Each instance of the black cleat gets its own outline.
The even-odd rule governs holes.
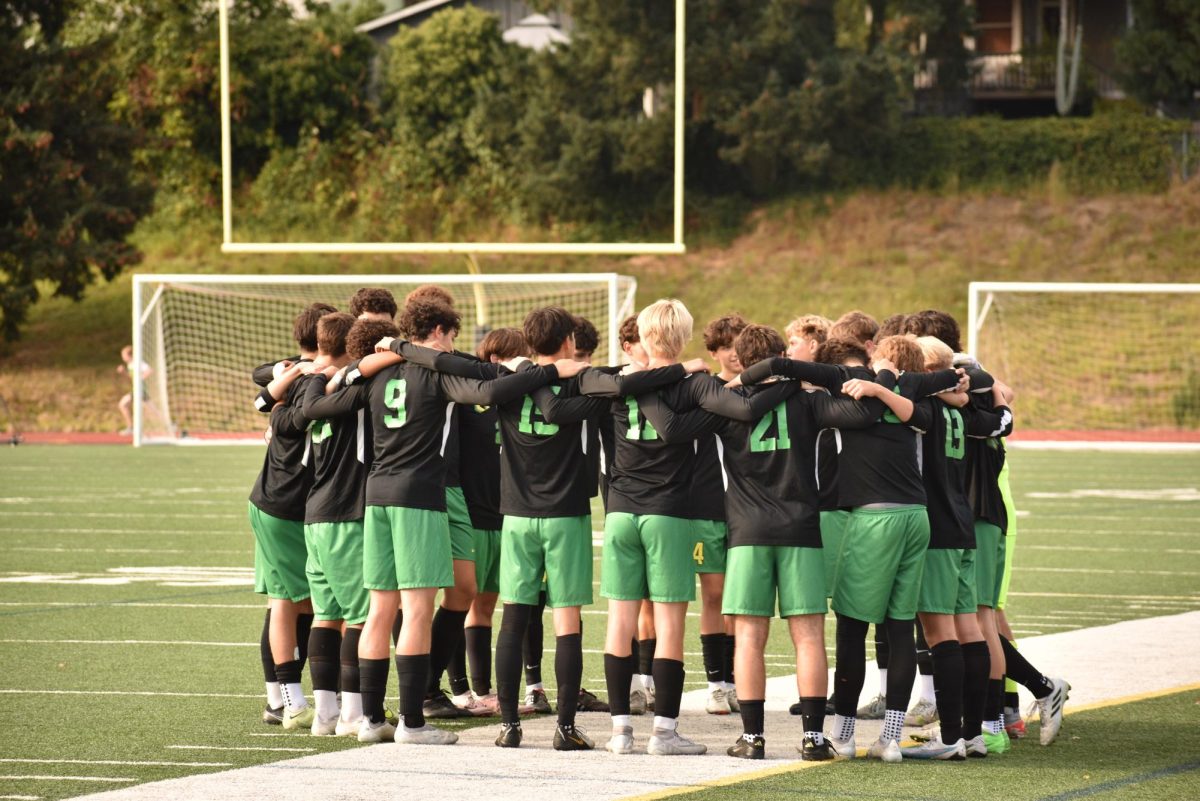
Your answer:
[[[472,716],[470,712],[454,705],[447,692],[439,688],[436,692],[426,697],[423,703],[423,717],[430,719],[447,719]]]
[[[270,707],[268,704],[264,709],[262,715],[262,722],[269,725],[281,725],[283,721],[284,709],[283,705],[277,708]]]
[[[610,712],[610,708],[609,704],[601,700],[594,694],[582,688],[580,690],[577,709],[582,712],[601,712],[606,713]]]
[[[828,739],[823,737],[821,743],[817,744],[814,737],[806,736],[803,739],[802,744],[798,749],[800,752],[802,761],[825,761],[832,760],[837,756]]]
[[[518,748],[521,743],[523,734],[521,726],[519,722],[515,723],[502,723],[500,732],[495,741],[496,745],[503,748]]]
[[[749,735],[743,734],[735,743],[727,749],[727,754],[732,757],[744,759],[761,760],[765,758],[765,739],[760,735]]]
[[[798,701],[790,706],[788,710],[790,715],[797,716],[802,715],[802,707],[801,702]]]
[[[595,742],[583,731],[573,725],[566,725],[558,724],[553,740],[553,749],[560,751],[573,751],[592,750]]]

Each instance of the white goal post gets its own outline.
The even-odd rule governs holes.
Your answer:
[[[346,311],[351,296],[363,286],[389,289],[401,307],[410,290],[433,283],[449,291],[462,318],[459,348],[471,352],[487,330],[503,327],[520,327],[528,310],[554,304],[589,319],[598,329],[599,343],[592,359],[598,364],[618,364],[620,322],[634,311],[636,279],[614,273],[571,274],[341,275],[177,275],[135,274],[133,281],[133,363],[143,367],[133,371],[133,445],[153,443],[192,444],[261,443],[266,419],[252,408],[256,390],[250,376],[254,367],[296,354],[292,333],[294,317],[311,303],[324,302]]]
[[[983,366],[1014,387],[1016,394],[1013,444],[1037,447],[1180,450],[1200,450],[1200,283],[1109,283],[973,282],[969,284],[967,349]]]

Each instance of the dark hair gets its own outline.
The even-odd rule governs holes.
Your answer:
[[[358,317],[365,313],[382,314],[394,318],[398,309],[394,296],[389,290],[382,288],[368,287],[358,289],[350,300],[349,308],[350,312],[354,317]]]
[[[940,310],[926,309],[907,316],[904,327],[904,333],[911,333],[917,336],[933,336],[940,340],[951,348],[955,352],[962,352],[960,329],[955,319],[949,314]]]
[[[776,330],[768,326],[753,324],[748,324],[735,339],[734,346],[739,359],[744,369],[762,360],[780,355],[787,349],[787,343]]]
[[[449,306],[428,300],[415,300],[406,304],[398,322],[401,331],[413,341],[422,341],[428,339],[439,326],[445,331],[459,331],[461,323],[461,316]]]
[[[859,310],[853,310],[842,315],[831,327],[826,338],[848,338],[853,339],[864,345],[876,337],[879,329],[878,323],[873,317]]]
[[[746,328],[749,323],[744,317],[737,313],[733,313],[716,319],[708,323],[703,332],[704,346],[710,352],[714,352],[719,348],[733,346],[736,337]]]
[[[335,359],[344,356],[346,352],[346,336],[356,320],[353,315],[341,312],[335,312],[321,316],[317,326],[317,335],[318,351]]]
[[[855,340],[844,338],[830,338],[821,344],[815,354],[815,361],[823,364],[842,365],[851,360],[859,360],[865,367],[869,362],[869,358],[863,346]]]
[[[880,324],[875,336],[880,339],[889,336],[905,333],[905,326],[908,315],[904,314],[894,314],[884,319]]]
[[[550,306],[534,310],[528,313],[523,324],[523,332],[526,340],[532,350],[539,355],[551,355],[559,351],[566,339],[574,334],[576,326],[576,317],[561,307]]]
[[[575,340],[576,352],[582,351],[590,354],[595,352],[599,344],[599,334],[594,324],[586,318],[581,316],[576,317]]]
[[[522,332],[515,328],[499,328],[489,332],[479,344],[476,354],[481,361],[488,362],[493,354],[504,360],[518,356],[527,356],[529,352],[529,347]]]
[[[405,299],[405,307],[417,301],[426,302],[435,302],[453,308],[454,304],[454,298],[447,290],[440,286],[433,284],[426,284],[420,286],[408,293]]]
[[[298,314],[294,321],[293,337],[302,351],[311,352],[316,352],[318,346],[317,339],[317,324],[321,317],[329,313],[337,312],[336,308],[328,304],[322,303],[314,303]]]
[[[631,315],[622,322],[619,329],[619,342],[622,346],[627,343],[636,344],[640,342],[640,334],[638,328],[637,315]]]
[[[400,333],[396,325],[392,322],[380,319],[356,319],[346,336],[346,352],[353,359],[360,359],[374,352],[376,343],[385,337],[398,337]]]

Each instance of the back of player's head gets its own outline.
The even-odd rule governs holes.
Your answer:
[[[828,338],[847,338],[855,340],[864,346],[869,342],[874,340],[880,326],[873,317],[859,310],[852,310],[842,315],[831,327],[828,333]]]
[[[454,298],[447,290],[440,286],[433,284],[427,284],[420,286],[408,293],[405,299],[405,306],[417,301],[434,302],[444,305],[450,308],[454,308]]]
[[[876,345],[874,357],[890,360],[901,372],[924,372],[924,355],[915,337],[909,334],[891,336],[883,339]]]
[[[537,354],[547,356],[558,353],[568,338],[574,335],[578,319],[563,307],[549,306],[530,311],[526,316],[523,325],[523,334],[530,348]]]
[[[818,344],[823,343],[827,340],[833,322],[823,316],[813,314],[811,315],[803,315],[792,320],[785,329],[785,336],[789,338],[794,337],[815,340]]]
[[[707,351],[711,353],[716,351],[720,348],[732,348],[737,337],[746,327],[750,323],[738,312],[715,319],[707,324],[703,333],[704,344]]]
[[[620,345],[635,344],[640,342],[640,337],[638,331],[638,317],[635,315],[631,315],[622,321],[618,333]]]
[[[642,345],[650,356],[672,359],[677,358],[691,337],[693,329],[693,317],[682,302],[674,299],[660,299],[643,309],[637,317],[639,336]]]
[[[828,338],[820,345],[815,356],[815,362],[834,365],[844,365],[850,362],[857,362],[865,366],[869,361],[868,355],[862,345],[855,340],[844,338]]]
[[[336,359],[346,355],[346,336],[356,320],[352,314],[341,312],[335,312],[324,315],[319,319],[317,327],[317,344],[319,353]]]
[[[335,307],[324,303],[313,303],[299,314],[294,320],[293,337],[302,351],[311,353],[317,351],[317,325],[320,318],[326,314],[338,311]]]
[[[386,337],[398,337],[400,333],[396,325],[390,321],[368,318],[355,320],[346,337],[346,353],[352,359],[360,359],[374,352],[375,346],[380,340]]]
[[[398,322],[401,332],[416,342],[428,340],[439,326],[444,332],[459,331],[461,324],[461,316],[449,306],[430,300],[418,300],[407,302]]]
[[[356,291],[350,300],[349,308],[350,314],[357,318],[365,314],[385,316],[389,319],[394,319],[398,309],[394,296],[388,289],[374,287],[363,287]]]
[[[476,354],[481,361],[488,362],[493,354],[503,361],[518,356],[527,356],[529,352],[529,347],[521,330],[512,327],[495,329],[487,333],[477,348]]]
[[[575,347],[577,356],[583,354],[592,355],[599,345],[599,334],[594,324],[586,318],[580,316],[576,318],[577,324],[575,330]]]
[[[904,314],[893,314],[883,320],[880,324],[876,336],[879,339],[898,334],[905,333],[905,323],[908,315]]]
[[[906,316],[904,331],[919,336],[933,336],[940,340],[956,352],[962,352],[960,329],[955,319],[949,314],[943,311],[927,309]]]
[[[932,336],[922,336],[917,338],[917,342],[922,351],[924,359],[924,370],[929,371],[948,369],[953,365],[954,352],[948,345],[937,338]]]
[[[764,359],[781,356],[787,348],[787,344],[780,334],[772,327],[754,324],[748,324],[735,339],[734,348],[744,369]]]

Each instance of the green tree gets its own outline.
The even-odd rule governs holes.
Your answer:
[[[1195,117],[1198,107],[1197,94],[1200,90],[1200,4],[1191,0],[1133,0],[1134,27],[1117,44],[1117,54],[1122,71],[1122,85],[1143,102],[1162,109],[1175,116]]]
[[[131,157],[139,137],[135,130],[112,119],[107,108],[116,90],[116,79],[110,67],[111,40],[102,37],[78,46],[63,42],[63,27],[79,4],[60,0],[8,0],[0,5],[0,137],[4,141],[0,165],[0,330],[6,340],[16,339],[29,307],[47,285],[54,295],[78,299],[98,276],[110,279],[141,258],[139,252],[125,240],[150,205],[151,189],[136,178]]]

